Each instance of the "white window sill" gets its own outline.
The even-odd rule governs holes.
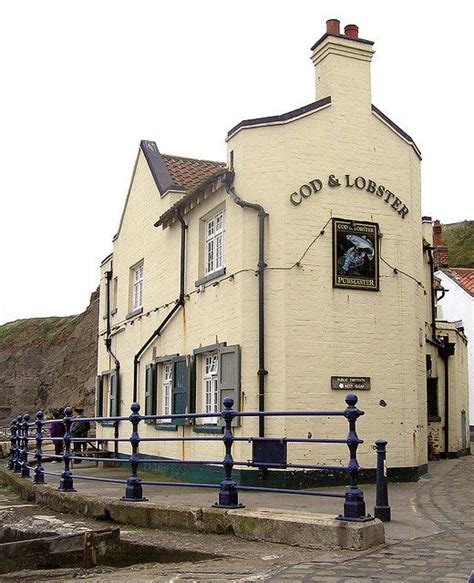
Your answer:
[[[143,313],[143,307],[139,307],[141,308],[137,308],[129,312],[126,316],[126,318],[127,320],[132,318],[142,313]]]

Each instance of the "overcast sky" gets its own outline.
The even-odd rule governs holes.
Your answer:
[[[0,291],[0,323],[26,317],[75,314],[83,310],[98,282],[98,264],[112,249],[111,239],[117,228],[140,139],[155,140],[161,152],[208,159],[225,160],[225,133],[242,119],[283,113],[314,101],[314,71],[309,48],[324,32],[328,17],[359,25],[361,37],[375,41],[372,68],[372,101],[415,139],[423,154],[423,212],[446,222],[473,218],[473,50],[471,30],[474,13],[473,2],[420,2],[400,0],[396,3],[356,0],[231,1],[61,0],[9,1],[0,4],[1,85],[0,90],[0,246],[3,263]]]

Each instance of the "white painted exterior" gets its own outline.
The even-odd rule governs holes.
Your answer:
[[[468,340],[468,376],[470,401],[469,414],[470,424],[474,426],[474,296],[471,295],[464,289],[452,278],[440,270],[434,274],[440,279],[443,287],[448,290],[443,299],[438,302],[438,319],[453,322],[461,321],[464,328],[464,333]]]

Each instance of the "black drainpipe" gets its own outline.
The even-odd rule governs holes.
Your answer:
[[[434,247],[427,245],[424,247],[428,254],[430,269],[430,282],[431,304],[431,314],[432,342],[437,346],[438,352],[443,361],[444,367],[444,399],[445,403],[444,410],[444,450],[446,458],[448,458],[449,450],[449,357],[454,355],[455,344],[449,342],[447,335],[440,340],[436,335],[436,313],[435,308],[436,294],[434,286],[434,260],[433,255]]]
[[[232,182],[234,176],[233,172],[227,172],[224,179],[226,184],[226,190],[236,204],[243,208],[250,208],[257,211],[259,223],[258,262],[257,268],[258,282],[258,314],[259,330],[258,334],[259,354],[259,367],[257,372],[259,381],[259,412],[265,412],[265,378],[268,372],[265,368],[265,322],[264,299],[264,273],[267,266],[264,260],[265,228],[265,219],[268,215],[262,205],[245,201],[238,196],[232,186]],[[259,416],[259,437],[265,437],[265,417]]]
[[[111,330],[110,323],[110,282],[112,278],[112,271],[108,270],[105,274],[106,278],[106,333],[105,344],[106,350],[113,360],[114,360],[117,379],[117,393],[116,397],[117,403],[117,414],[120,415],[120,363],[116,356],[111,349],[111,339],[110,334]],[[114,422],[114,436],[117,440],[119,436],[119,421]],[[115,455],[117,458],[118,450],[118,442],[114,441],[114,449]]]
[[[133,401],[136,402],[138,398],[138,367],[141,356],[146,349],[156,337],[160,336],[161,332],[176,313],[184,305],[185,299],[184,287],[185,275],[185,239],[187,226],[178,210],[177,212],[177,217],[181,224],[181,239],[180,262],[180,288],[179,295],[171,312],[168,314],[149,338],[136,354],[134,358],[133,389]]]
[[[424,247],[428,254],[428,258],[430,267],[430,282],[431,304],[431,321],[432,339],[435,344],[439,345],[439,341],[436,336],[436,316],[435,307],[436,297],[434,285],[434,265],[433,252],[434,248],[428,245]]]
[[[446,459],[448,458],[449,450],[449,357],[454,355],[455,349],[455,343],[449,342],[449,338],[445,336],[442,341],[442,343],[438,348],[439,353],[444,362],[444,383],[445,387],[444,394],[445,403],[444,412],[445,421],[444,446]]]

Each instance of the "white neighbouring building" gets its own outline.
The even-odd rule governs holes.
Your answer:
[[[469,374],[468,378],[470,402],[469,419],[470,425],[474,427],[474,268],[458,267],[449,267],[448,248],[443,244],[441,226],[438,220],[434,222],[434,241],[435,265],[437,269],[434,275],[440,280],[441,286],[445,292],[438,302],[438,319],[455,322],[458,329],[462,330],[468,341],[468,366]]]

